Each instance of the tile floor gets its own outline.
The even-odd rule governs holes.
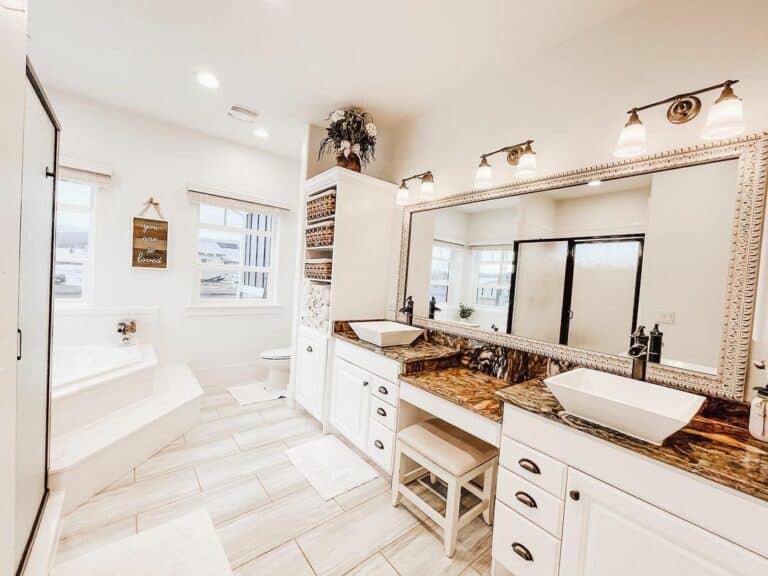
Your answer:
[[[373,576],[448,575],[477,576],[490,574],[491,529],[478,518],[461,532],[455,557],[444,557],[441,534],[432,521],[405,502],[397,509],[391,507],[388,483],[380,478],[324,502],[286,457],[285,449],[321,435],[320,425],[302,411],[289,409],[283,399],[241,408],[224,388],[208,388],[204,398],[201,424],[65,517],[56,563],[84,553],[99,546],[148,529],[202,507],[210,514],[234,573],[238,576],[272,575],[340,575]],[[440,508],[441,501],[419,485],[413,487]]]

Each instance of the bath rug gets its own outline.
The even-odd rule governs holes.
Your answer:
[[[257,403],[275,400],[281,398],[286,398],[288,393],[284,390],[267,390],[263,383],[253,383],[251,384],[241,385],[228,387],[228,390],[238,403],[239,405],[244,406]]]
[[[319,439],[302,444],[287,450],[286,454],[290,460],[315,489],[323,499],[328,500],[336,496],[379,477],[378,472],[364,460],[333,435],[327,435]]]
[[[50,574],[54,576],[175,576],[231,576],[231,570],[221,542],[208,512],[204,510],[197,510],[189,514],[126,538],[107,544],[55,566]]]

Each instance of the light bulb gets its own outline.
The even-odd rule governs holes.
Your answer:
[[[636,156],[645,153],[647,148],[645,127],[640,120],[636,111],[633,110],[629,119],[620,133],[614,155],[620,158],[626,158]]]
[[[519,158],[516,174],[517,178],[531,178],[536,176],[537,172],[537,161],[535,152],[532,149],[529,142]]]
[[[408,204],[409,200],[409,191],[407,187],[403,181],[398,189],[396,197],[396,205],[403,205]]]
[[[733,91],[729,83],[724,87],[720,96],[709,111],[704,128],[701,133],[701,137],[708,140],[712,140],[732,137],[745,132],[745,124],[743,116],[743,105],[741,99],[736,96]]]
[[[220,84],[218,78],[213,74],[209,72],[201,71],[196,76],[197,81],[200,85],[210,89],[215,89],[219,88]]]
[[[420,201],[430,201],[434,199],[434,181],[433,177],[431,173],[427,173],[421,178]]]
[[[492,186],[493,180],[492,169],[485,156],[483,156],[476,172],[475,181],[475,188],[480,189],[487,188]]]

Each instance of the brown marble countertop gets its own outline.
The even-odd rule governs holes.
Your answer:
[[[420,372],[414,374],[401,376],[400,380],[406,382],[476,413],[497,422],[501,422],[503,413],[503,404],[496,395],[498,391],[509,386],[509,382],[463,367],[454,367],[441,370]]]
[[[718,402],[713,399],[708,400],[702,409],[687,426],[665,440],[663,446],[656,446],[627,436],[615,431],[580,419],[564,412],[562,406],[539,378],[510,386],[496,392],[496,396],[506,402],[638,453],[763,500],[768,501],[768,444],[760,442],[751,437],[745,426],[743,414],[735,414],[709,405]]]
[[[334,332],[334,336],[401,363],[403,365],[410,363],[432,361],[457,357],[460,352],[458,349],[426,341],[422,335],[412,345],[380,347],[362,340],[354,332],[345,330]]]

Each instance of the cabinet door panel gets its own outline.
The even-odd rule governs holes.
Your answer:
[[[560,576],[687,576],[751,576],[768,573],[768,560],[758,556],[713,534],[578,471],[571,469],[568,474],[568,493],[578,492],[578,500],[567,497],[563,536]]]
[[[351,442],[361,450],[365,451],[369,416],[369,390],[371,382],[371,374],[341,359],[337,359],[336,363],[331,396],[330,423],[335,428]]]
[[[302,406],[313,416],[319,420],[323,419],[323,404],[326,370],[326,347],[327,343],[324,337],[304,332],[299,336],[297,350],[297,367],[295,383],[295,394],[297,402]]]

